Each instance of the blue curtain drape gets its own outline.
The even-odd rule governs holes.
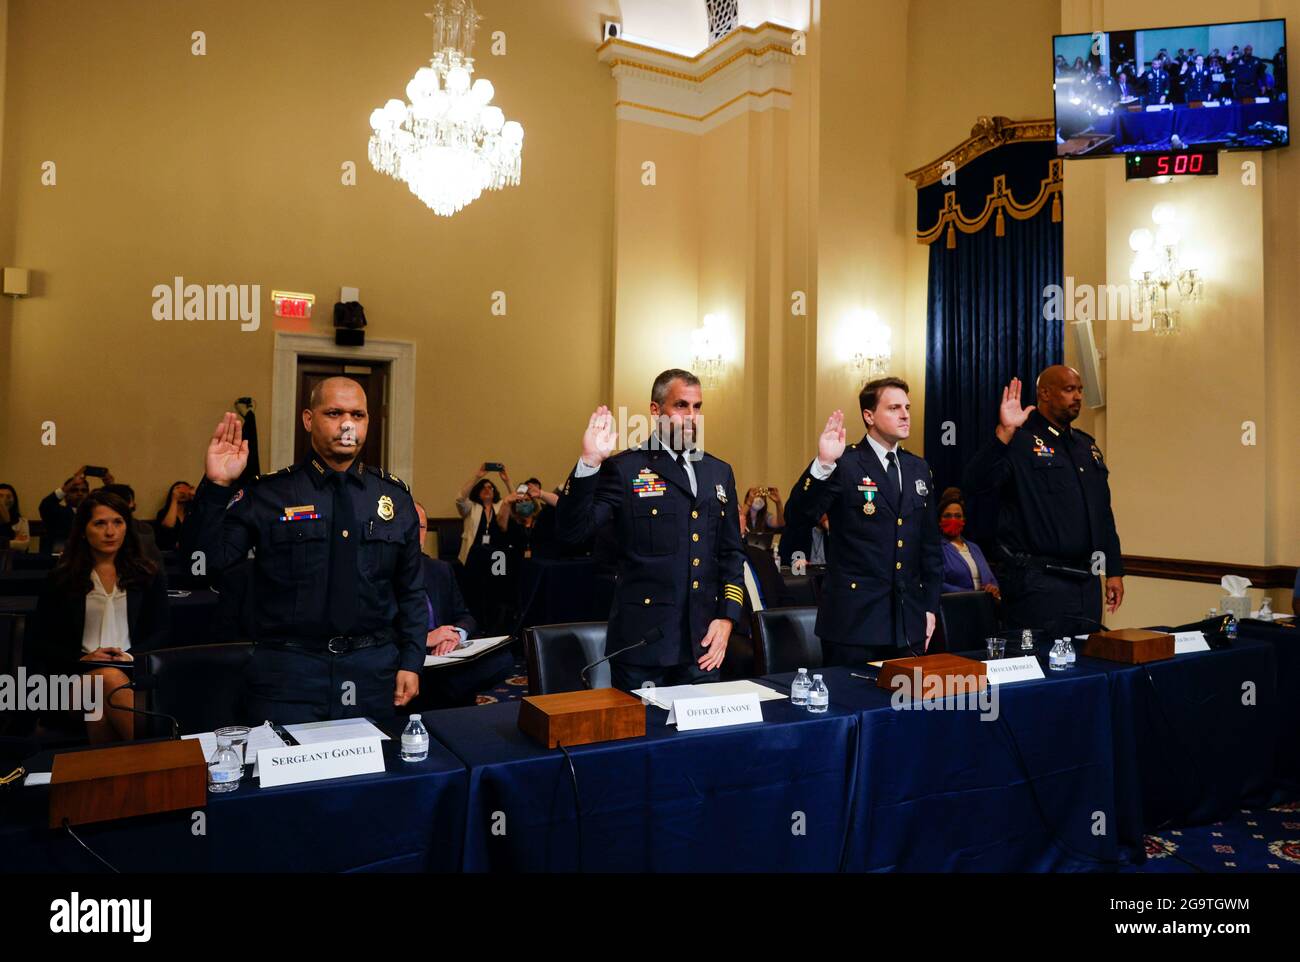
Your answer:
[[[1044,291],[1051,285],[1063,285],[1063,230],[1049,199],[1038,213],[1024,221],[1005,214],[999,237],[995,215],[973,234],[954,229],[954,246],[949,248],[944,231],[930,244],[929,264],[925,422],[925,455],[940,489],[959,484],[966,461],[993,435],[1003,386],[1016,376],[1029,387],[1023,403],[1033,403],[1033,381],[1044,367],[1063,362],[1063,322],[1043,320]],[[1054,145],[1033,143],[998,148],[957,172],[959,190],[938,183],[919,191],[918,225],[923,231],[937,222],[944,192],[956,194],[961,215],[969,221],[979,217],[987,198],[995,192],[993,177],[1001,174],[1014,201],[1024,206],[1036,199],[1049,175],[1049,162],[1055,155]],[[996,521],[968,502],[968,526],[972,537]]]

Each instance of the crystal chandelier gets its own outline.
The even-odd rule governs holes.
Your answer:
[[[1130,247],[1136,256],[1129,271],[1134,290],[1134,304],[1144,316],[1150,315],[1150,329],[1157,335],[1177,334],[1181,328],[1182,313],[1179,305],[1170,303],[1170,287],[1175,288],[1183,303],[1198,304],[1203,298],[1203,279],[1199,270],[1183,266],[1178,251],[1183,237],[1177,225],[1177,210],[1169,203],[1160,203],[1153,208],[1152,217],[1157,226],[1156,233],[1146,228],[1135,229],[1129,236]]]
[[[410,104],[394,98],[370,114],[373,133],[369,142],[369,160],[375,169],[407,184],[413,193],[439,216],[451,217],[487,191],[520,184],[523,129],[517,121],[506,121],[501,108],[490,105],[495,93],[492,82],[481,78],[471,83],[475,38],[481,18],[471,0],[440,0],[429,17],[433,22],[434,54],[429,66],[419,68],[405,89]]]

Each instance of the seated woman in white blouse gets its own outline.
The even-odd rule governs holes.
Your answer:
[[[96,490],[78,507],[67,544],[59,563],[44,582],[33,625],[34,662],[46,675],[73,675],[86,672],[102,678],[102,697],[108,702],[98,719],[87,718],[87,733],[92,744],[132,739],[134,731],[134,693],[128,689],[109,695],[128,682],[133,653],[163,646],[168,631],[168,605],[165,580],[158,567],[144,556],[126,503],[114,494]]]

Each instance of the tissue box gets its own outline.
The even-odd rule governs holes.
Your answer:
[[[1226,596],[1222,599],[1221,610],[1224,614],[1231,614],[1239,621],[1250,617],[1251,611],[1251,602],[1249,596],[1236,597],[1232,596]]]

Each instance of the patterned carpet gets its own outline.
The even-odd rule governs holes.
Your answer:
[[[1148,859],[1142,866],[1125,869],[1129,872],[1148,873],[1300,873],[1300,799],[1277,806],[1259,810],[1242,810],[1232,819],[1207,825],[1166,831],[1146,837]],[[477,704],[485,704],[518,700],[527,694],[528,679],[525,662],[518,658],[512,674],[496,687],[477,695]]]
[[[1217,873],[1300,873],[1300,801],[1292,801],[1268,809],[1242,810],[1230,820],[1203,826],[1167,830],[1146,837],[1147,861],[1142,866],[1128,870],[1143,873],[1194,873],[1198,871]]]
[[[528,694],[528,681],[526,664],[522,658],[516,658],[513,673],[497,686],[487,691],[481,692],[476,695],[476,703],[480,705],[511,701],[516,701]]]

